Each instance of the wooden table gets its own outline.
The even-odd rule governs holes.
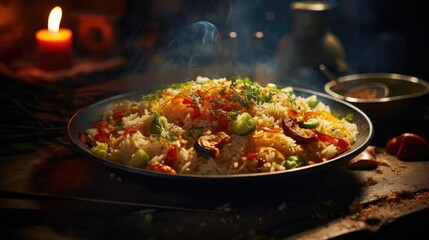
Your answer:
[[[47,107],[52,111],[39,110],[36,114],[50,120],[50,130],[31,137],[6,140],[2,138],[0,161],[0,213],[3,219],[1,235],[16,239],[68,238],[75,239],[243,239],[334,239],[381,238],[388,236],[407,237],[423,234],[429,225],[429,161],[405,162],[383,152],[382,144],[374,145],[381,150],[376,154],[380,164],[375,170],[348,170],[343,166],[316,174],[288,179],[277,178],[261,181],[239,182],[235,184],[220,182],[207,184],[189,181],[173,182],[146,176],[136,176],[111,169],[84,158],[70,148],[63,125],[75,111],[86,104],[129,89],[130,79],[119,76],[112,81],[76,87],[51,84],[11,84],[22,88],[27,92],[37,95],[36,105]],[[15,109],[10,104],[18,104],[7,98],[22,99],[22,95],[16,96],[10,91],[1,99],[9,104],[3,109]],[[26,105],[26,109],[37,110],[32,106]],[[22,108],[16,114],[25,115]],[[10,122],[2,121],[3,126]],[[26,119],[32,116],[27,113]]]

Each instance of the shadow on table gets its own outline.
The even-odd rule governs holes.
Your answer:
[[[159,208],[150,208],[80,201],[41,201],[41,221],[58,234],[84,236],[93,239],[115,238],[138,239],[144,238],[163,239],[167,238],[182,239],[197,237],[208,239],[246,239],[259,236],[265,238],[271,237],[280,238],[286,237],[322,224],[350,213],[350,209],[361,193],[361,184],[359,179],[351,172],[340,167],[310,174],[284,178],[280,177],[249,179],[241,181],[217,181],[213,182],[183,181],[142,176],[119,172],[113,172],[109,169],[89,161],[71,157],[48,163],[36,172],[34,187],[37,192],[95,199],[106,199],[116,201],[153,204],[165,206],[174,206],[187,209],[183,211]],[[211,213],[204,210],[220,212]],[[19,214],[14,213],[18,219]]]

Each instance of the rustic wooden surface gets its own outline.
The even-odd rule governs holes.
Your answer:
[[[101,236],[107,237],[111,235],[122,236],[133,239],[136,234],[140,237],[159,239],[170,237],[181,239],[193,236],[208,239],[246,239],[255,235],[266,237],[301,239],[329,239],[342,236],[358,231],[377,232],[398,218],[426,210],[429,206],[429,183],[428,179],[429,161],[405,162],[384,153],[379,153],[376,158],[382,163],[374,170],[349,170],[344,167],[330,170],[318,176],[255,183],[231,185],[225,184],[202,186],[197,183],[172,183],[125,175],[85,159],[64,146],[48,143],[42,146],[24,145],[20,147],[35,150],[9,157],[2,157],[0,161],[0,190],[30,192],[144,203],[150,203],[196,209],[196,211],[182,211],[124,206],[76,201],[42,201],[5,199],[0,200],[0,214],[13,220],[3,225],[3,232],[26,239],[39,239],[35,236],[77,237],[77,239],[97,239]],[[197,209],[214,210],[218,209],[231,210],[221,213],[201,213]]]
[[[146,203],[180,207],[188,210],[180,211],[171,209],[147,208],[117,204],[74,200],[35,200],[6,198],[4,193],[0,194],[0,216],[7,221],[0,226],[2,235],[14,239],[158,239],[172,238],[177,239],[359,239],[366,237],[382,238],[387,234],[398,236],[409,236],[423,232],[428,226],[429,212],[429,161],[405,162],[383,152],[382,143],[377,145],[379,166],[373,170],[349,170],[342,166],[310,176],[300,176],[293,179],[277,179],[231,184],[227,182],[212,184],[193,182],[174,182],[125,174],[86,159],[71,150],[64,132],[42,138],[29,138],[8,143],[7,136],[2,138],[3,144],[0,149],[0,191],[50,194],[63,196],[137,203]],[[55,92],[55,97],[44,96],[50,108],[64,112],[57,114],[65,120],[79,108],[75,101],[95,101],[107,95],[92,95],[100,92],[99,86],[90,85],[78,88],[50,85],[48,93]],[[101,84],[111,91],[103,94],[112,94],[128,90],[132,85],[118,87],[118,80]],[[221,212],[213,213],[201,212],[200,209]],[[404,231],[396,226],[395,222],[401,223]],[[13,103],[1,106],[7,110]]]

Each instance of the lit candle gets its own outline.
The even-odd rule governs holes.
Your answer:
[[[72,49],[71,51],[72,43],[72,30],[64,28],[60,28],[60,23],[62,15],[62,9],[58,6],[51,10],[48,21],[48,29],[42,29],[36,32],[37,50],[37,55],[38,59],[39,67],[45,70],[54,70],[65,69],[70,67],[72,63]]]

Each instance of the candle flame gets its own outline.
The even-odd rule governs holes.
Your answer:
[[[61,7],[57,6],[51,10],[51,11],[49,15],[48,22],[48,30],[52,33],[58,33],[61,19],[62,17],[62,11]]]

